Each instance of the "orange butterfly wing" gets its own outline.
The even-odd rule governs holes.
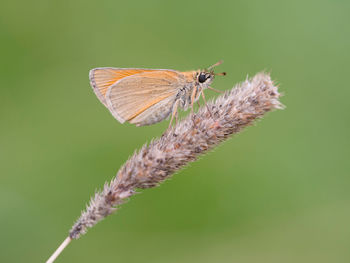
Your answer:
[[[123,68],[115,68],[107,67],[105,68],[96,68],[91,70],[89,76],[91,85],[95,93],[101,102],[107,107],[105,96],[109,87],[115,83],[119,80],[126,77],[144,72],[155,71],[151,69],[145,69]]]
[[[152,124],[160,121],[167,117],[170,113],[178,91],[185,85],[186,80],[183,74],[177,71],[169,70],[153,70],[153,71],[136,74],[121,79],[107,89],[108,90],[105,96],[108,108],[114,117],[122,123],[128,121],[139,126],[144,125]]]

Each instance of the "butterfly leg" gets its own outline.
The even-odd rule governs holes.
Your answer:
[[[209,89],[215,92],[223,94],[224,92],[213,88],[209,86],[208,89]]]
[[[210,115],[212,119],[214,119],[211,111],[206,101],[206,100],[203,90],[201,90],[201,94],[204,102]]]
[[[177,125],[178,121],[178,110],[176,110],[175,119],[175,125]]]
[[[170,129],[173,121],[174,117],[176,118],[176,122],[177,124],[178,116],[178,108],[179,100],[176,100],[173,106],[171,119],[168,127],[168,131]]]
[[[194,102],[196,95],[197,89],[195,88],[194,87],[191,95],[191,115],[193,115],[194,109],[193,108]]]

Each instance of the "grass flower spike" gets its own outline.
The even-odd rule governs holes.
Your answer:
[[[115,177],[110,182],[105,184],[102,191],[95,193],[87,207],[70,231],[68,240],[76,239],[85,234],[87,230],[109,215],[116,211],[118,207],[130,197],[136,193],[137,189],[143,189],[155,187],[181,169],[222,142],[251,124],[268,112],[275,109],[282,109],[283,107],[279,100],[280,95],[269,75],[264,73],[260,73],[255,76],[237,85],[232,89],[219,96],[215,101],[208,101],[208,107],[201,107],[197,113],[188,116],[166,132],[159,138],[144,146],[129,159],[120,169]]]

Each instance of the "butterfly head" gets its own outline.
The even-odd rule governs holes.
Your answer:
[[[216,76],[220,75],[223,76],[227,74],[225,72],[219,73],[215,73],[213,69],[215,67],[223,63],[220,61],[216,63],[208,68],[204,70],[199,70],[196,75],[196,81],[200,87],[201,86],[203,88],[207,88],[212,82]]]

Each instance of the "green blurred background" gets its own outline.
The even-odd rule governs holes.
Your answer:
[[[176,175],[158,188],[146,190],[134,197],[115,214],[100,223],[79,240],[72,242],[56,262],[245,262],[350,262],[349,120],[350,2],[338,0],[282,1],[120,1],[22,1],[4,0],[0,10],[1,79],[0,128],[0,262],[44,262],[63,240],[93,193],[114,176],[118,169],[134,151],[166,129],[168,122],[141,128],[117,122],[97,99],[89,85],[88,72],[91,68],[103,66],[165,68],[188,70],[206,67],[222,59],[226,62],[216,70],[229,72],[227,76],[216,79],[213,87],[224,90],[262,70],[268,70],[280,86],[286,110],[274,112]],[[210,91],[206,91],[208,97],[217,96]]]

